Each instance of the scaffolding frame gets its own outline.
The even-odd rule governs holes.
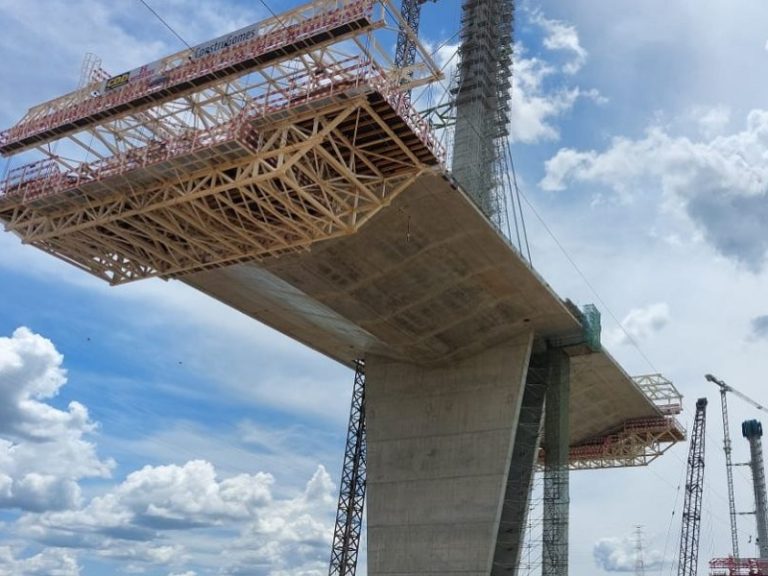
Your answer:
[[[425,171],[441,166],[446,156],[428,121],[414,110],[402,90],[401,80],[382,46],[382,33],[399,34],[401,18],[386,0],[321,0],[251,27],[261,32],[251,39],[194,59],[189,56],[219,45],[215,40],[141,68],[134,83],[131,71],[31,109],[21,122],[0,136],[4,153],[35,146],[43,158],[11,170],[0,186],[0,219],[24,241],[114,284],[155,276],[165,278],[309,248],[315,242],[353,233]],[[439,78],[439,71],[419,45],[418,74],[411,80],[415,84]],[[108,91],[111,80],[125,76],[124,83]],[[159,73],[164,80],[161,89],[152,84]]]

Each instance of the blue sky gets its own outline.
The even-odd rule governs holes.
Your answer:
[[[199,576],[225,574],[313,575],[325,573],[352,379],[352,372],[177,282],[147,281],[113,289],[6,234],[0,236],[0,415],[0,574]],[[768,30],[768,8],[761,1],[676,3],[579,1],[518,2],[512,125],[514,159],[525,195],[568,253],[566,257],[534,213],[526,212],[534,264],[559,293],[581,304],[595,302],[603,313],[604,343],[632,375],[660,371],[675,381],[687,400],[683,421],[689,424],[695,398],[706,393],[710,400],[707,475],[700,564],[728,553],[727,510],[718,397],[702,375],[710,371],[759,401],[768,402],[761,376],[768,371],[768,303],[766,297],[768,138]],[[28,107],[74,88],[84,53],[97,53],[112,73],[131,68],[182,48],[176,39],[137,1],[0,0],[0,126],[11,126]],[[667,575],[677,550],[685,446],[679,446],[649,468],[572,475],[571,574],[634,571],[633,525],[645,525],[646,564]],[[150,4],[192,45],[265,17],[261,3],[229,1],[156,0]],[[424,6],[422,36],[432,48],[453,37],[459,22],[459,2],[443,0]],[[746,461],[748,452],[735,424],[759,414],[731,398],[735,461]],[[736,468],[737,508],[748,511],[753,505],[747,470]],[[740,516],[742,554],[751,549],[752,517]],[[435,57],[445,64],[456,43],[449,40]],[[296,3],[270,1],[276,12]]]

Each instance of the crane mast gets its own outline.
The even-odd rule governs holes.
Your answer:
[[[408,69],[413,66],[416,60],[416,53],[417,49],[416,44],[413,39],[418,35],[420,21],[421,7],[427,0],[402,0],[401,7],[401,12],[402,20],[398,35],[394,61],[395,67],[403,71],[404,75],[403,80],[408,80],[411,76],[413,72]],[[406,99],[410,99],[411,90],[407,90],[403,93]]]
[[[737,560],[740,556],[738,539],[737,518],[737,514],[735,506],[735,500],[733,476],[732,451],[726,393],[732,389],[722,381],[707,373],[705,379],[718,385],[720,393],[723,425],[723,448],[725,456],[728,494],[730,523],[732,546],[732,556]]]
[[[697,570],[703,489],[704,471],[705,437],[706,414],[707,398],[701,398],[697,400],[695,417],[690,440],[683,512],[678,571],[678,576],[695,576]]]
[[[719,388],[721,399],[724,438],[723,442],[726,464],[730,519],[732,546],[732,555],[737,561],[740,557],[739,551],[735,504],[734,489],[732,467],[732,450],[730,436],[726,393],[731,393],[735,395],[757,409],[768,413],[768,409],[739,391],[730,386],[723,381],[710,374],[706,374],[705,379],[710,382],[715,383]],[[762,462],[762,450],[759,457]]]

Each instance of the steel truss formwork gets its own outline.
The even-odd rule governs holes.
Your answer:
[[[659,374],[652,374],[635,377],[634,381],[647,397],[652,401],[659,411],[658,417],[635,419],[624,422],[621,428],[610,431],[599,436],[571,447],[569,454],[569,466],[571,470],[643,466],[647,465],[663,454],[674,444],[685,440],[685,429],[675,417],[682,409],[682,396],[670,381]]]
[[[70,94],[33,108],[16,126],[0,134],[0,151],[7,155],[34,147],[42,159],[11,170],[0,186],[0,220],[24,240],[114,284],[155,276],[165,278],[309,248],[316,241],[353,233],[425,171],[442,164],[446,154],[425,120],[413,110],[402,92],[403,81],[380,45],[397,36],[403,22],[386,0],[319,0],[295,10],[124,74],[93,82]],[[421,46],[416,47],[418,58],[409,77],[410,87],[437,79],[440,74]]]

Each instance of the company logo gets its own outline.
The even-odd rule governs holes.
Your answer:
[[[130,72],[126,72],[117,76],[112,77],[107,80],[105,84],[105,90],[108,91],[122,86],[128,83],[130,76]]]

